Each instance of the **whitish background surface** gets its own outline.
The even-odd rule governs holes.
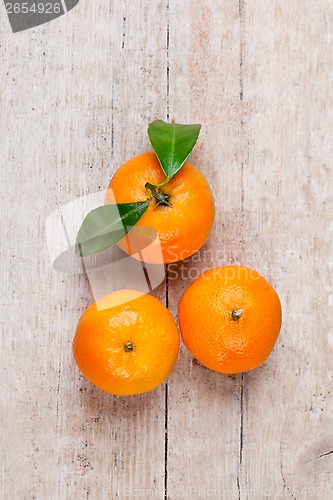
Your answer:
[[[71,13],[41,27],[12,35],[4,7],[0,4],[1,98],[1,321],[2,325],[1,366],[1,451],[3,498],[71,499],[82,498],[100,499],[153,494],[155,498],[203,498],[216,493],[221,498],[258,499],[263,497],[332,498],[333,439],[332,396],[333,311],[332,248],[333,5],[331,1],[202,0],[134,1],[82,0]],[[93,298],[85,276],[69,276],[52,271],[44,233],[45,218],[59,206],[106,187],[111,175],[123,161],[149,148],[145,126],[155,118],[202,123],[203,128],[192,160],[204,173],[213,187],[217,206],[216,222],[208,242],[194,262],[185,265],[182,279],[174,280],[175,267],[171,268],[168,289],[163,285],[156,292],[175,315],[179,297],[196,273],[190,269],[237,262],[257,268],[277,289],[285,312],[282,333],[274,351],[266,365],[248,374],[228,377],[214,373],[195,363],[183,348],[169,382],[148,394],[127,399],[106,395],[83,379],[72,361],[71,340],[80,314]]]

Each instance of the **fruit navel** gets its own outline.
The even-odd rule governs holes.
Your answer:
[[[133,351],[136,346],[131,342],[129,341],[124,344],[124,350],[125,352],[129,352]]]
[[[241,316],[244,311],[244,309],[236,309],[238,310],[233,310],[231,314],[231,318],[236,321],[240,319]]]

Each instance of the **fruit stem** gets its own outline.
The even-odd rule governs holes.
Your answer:
[[[124,344],[124,350],[125,352],[129,352],[133,351],[136,346],[130,341],[129,341]]]
[[[146,181],[145,188],[147,192],[150,197],[154,197],[157,201],[157,205],[166,205],[170,207],[172,207],[168,200],[169,200],[170,196],[163,193],[158,189],[158,185],[152,185],[151,183],[147,182]]]
[[[240,319],[241,316],[244,311],[244,309],[239,309],[237,310],[233,310],[231,314],[231,318],[236,321]]]

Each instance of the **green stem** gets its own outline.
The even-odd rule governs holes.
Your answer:
[[[170,177],[166,177],[166,178],[162,183],[154,185],[156,186],[154,187],[162,187],[170,181]]]

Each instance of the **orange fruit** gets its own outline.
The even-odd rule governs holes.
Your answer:
[[[99,388],[111,394],[124,396],[138,394],[152,390],[162,383],[170,373],[178,355],[180,338],[178,330],[173,318],[167,308],[155,297],[132,290],[121,290],[112,293],[92,304],[84,311],[78,323],[73,342],[73,352],[76,363],[84,376]]]
[[[157,199],[153,198],[149,206],[135,227],[146,227],[154,229],[157,234],[159,242],[152,243],[150,249],[144,253],[144,259],[136,250],[131,251],[131,242],[129,237],[123,238],[118,244],[125,252],[140,260],[150,263],[171,263],[190,257],[205,243],[211,229],[214,218],[214,202],[212,193],[204,176],[188,161],[183,166],[169,182],[158,190],[167,197],[169,205],[158,204]],[[145,187],[146,182],[156,185],[162,183],[166,177],[154,152],[147,152],[139,155],[126,162],[116,171],[109,184],[105,203],[127,203],[148,200],[149,196]]]
[[[186,347],[195,358],[207,367],[215,371],[229,374],[248,371],[261,365],[270,354],[278,337],[281,326],[282,316],[280,301],[278,295],[269,283],[255,271],[245,267],[237,266],[226,266],[207,270],[203,273],[186,289],[179,303],[178,315],[182,338]]]

